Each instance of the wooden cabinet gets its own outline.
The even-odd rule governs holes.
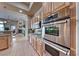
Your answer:
[[[54,12],[55,12],[64,8],[70,5],[70,2],[53,2],[53,4]]]
[[[71,38],[71,49],[70,47],[71,51],[71,55],[74,56],[76,55],[76,18],[72,18],[71,21],[71,26],[70,24],[71,28],[69,29],[71,29],[70,33],[71,31],[71,36],[70,34]]]
[[[43,46],[43,42],[41,41],[42,39],[37,37],[36,35],[30,35],[31,38],[30,39],[31,41],[30,42],[33,47],[41,57],[43,54],[43,49],[44,51]]]
[[[32,23],[32,25],[35,21],[34,17],[38,20],[35,22],[41,21],[39,20],[44,20],[46,18],[50,15],[54,13],[54,12],[58,12],[61,17],[69,15],[71,18],[71,19],[70,23],[71,21],[70,26],[71,36],[70,34],[71,38],[70,37],[71,41],[71,55],[76,55],[76,3],[68,2],[44,2],[41,8],[41,11],[36,14],[36,16],[33,17]],[[37,45],[36,43],[37,47],[38,54],[39,52],[40,54],[39,50],[40,52],[40,47],[38,46],[42,46],[40,44],[40,42],[41,41],[37,40]],[[39,16],[39,19],[36,17]],[[35,40],[34,42],[36,42]],[[34,45],[35,45],[35,44],[34,43]]]
[[[43,9],[41,7],[40,18],[41,20],[45,19],[43,17]]]
[[[8,39],[8,47],[11,47],[13,43],[12,42],[12,36],[10,34],[7,39]]]
[[[38,38],[34,37],[34,49],[37,49],[37,39]]]
[[[54,11],[55,10],[61,7],[66,3],[63,2],[53,2],[54,7]]]
[[[43,54],[43,44],[41,40],[41,39],[38,38],[37,41],[37,51],[40,56],[44,55]]]
[[[47,10],[48,8],[48,13],[47,11],[48,16],[51,15],[52,11],[52,4],[53,3],[49,2],[47,3],[48,7]]]
[[[9,48],[12,44],[12,40],[11,35],[5,34],[1,34],[0,39],[0,50],[3,50]]]
[[[52,12],[52,3],[50,2],[47,2],[43,3],[43,17],[45,18],[49,16]]]
[[[43,3],[43,14],[44,16],[47,12],[47,7],[46,3],[47,2]]]
[[[34,39],[32,35],[31,42],[31,44],[34,48]]]
[[[52,1],[52,7],[51,5],[52,9],[51,7],[52,11],[51,9],[52,12],[51,13],[55,12],[54,11],[54,3]]]
[[[32,21],[33,19],[32,24],[46,18],[53,13],[66,7],[70,5],[70,2],[45,2],[41,5],[43,6],[36,12],[38,13],[35,13],[34,18],[33,16]],[[63,14],[63,11],[62,12]]]
[[[65,7],[67,8],[64,8],[60,10],[57,11],[59,15],[59,17],[68,16],[70,15],[70,11],[69,7]]]
[[[0,50],[2,50],[8,48],[8,37],[0,37]]]
[[[71,49],[70,47],[71,51],[71,56],[75,56],[76,54],[76,3],[71,3],[70,10],[71,22],[70,27],[71,31],[70,32],[71,36],[70,34],[71,44]]]

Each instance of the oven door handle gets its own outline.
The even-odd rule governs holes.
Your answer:
[[[59,24],[63,24],[68,22],[69,21],[71,20],[61,20],[63,21],[58,21],[46,24],[42,24],[42,26],[47,27],[51,25]]]
[[[54,22],[54,24],[60,24],[67,23],[67,20],[64,20],[60,21]]]

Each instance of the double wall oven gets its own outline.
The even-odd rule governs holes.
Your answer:
[[[56,14],[54,15],[47,18],[49,19],[47,19],[42,22],[43,23],[42,26],[43,31],[42,35],[43,33],[43,38],[45,45],[45,49],[52,55],[57,56],[61,55],[62,57],[62,55],[66,56],[70,55],[70,17],[68,16],[58,17],[58,14]]]

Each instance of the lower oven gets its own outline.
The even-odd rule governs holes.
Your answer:
[[[53,43],[47,42],[49,41],[44,41],[45,45],[45,51],[46,51],[53,56],[70,56],[70,49],[57,45]]]
[[[70,18],[67,18],[67,19],[66,18],[65,19],[63,18],[63,20],[59,20],[59,21],[52,22],[47,24],[43,24],[43,27],[42,28],[43,28],[43,38],[46,39],[48,42],[51,42],[49,44],[51,44],[52,43],[54,45],[52,48],[53,50],[51,50],[51,47],[48,44],[45,43],[46,50],[50,50],[48,49],[48,46],[52,52],[54,49],[55,53],[58,52],[57,55],[63,55],[63,53],[60,52],[60,50],[62,50],[62,51],[66,49],[66,50],[68,49],[68,51],[70,51]],[[56,49],[54,47],[56,47]],[[65,53],[66,51],[64,51]],[[62,47],[60,48],[60,47]],[[69,54],[69,52],[68,53]],[[56,46],[57,46],[57,47]],[[62,48],[62,49],[61,49]],[[66,54],[65,55],[66,55]]]

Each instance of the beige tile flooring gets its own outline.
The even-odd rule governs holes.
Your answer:
[[[38,56],[38,55],[31,45],[29,43],[23,36],[24,35],[18,34],[20,35],[15,35],[17,36],[13,38],[13,42],[11,47],[5,50],[1,51],[0,52],[0,56]]]
[[[27,40],[22,34],[17,34],[19,35],[14,36],[12,40],[12,46],[9,48],[5,50],[0,51],[0,56],[38,56],[37,52],[36,52]],[[42,56],[52,56],[47,52],[45,51],[44,55]]]

